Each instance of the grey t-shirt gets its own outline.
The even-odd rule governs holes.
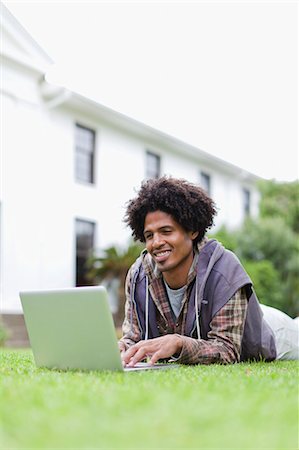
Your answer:
[[[166,282],[164,280],[164,282],[168,296],[169,301],[174,314],[176,318],[178,317],[181,309],[182,301],[184,297],[186,286],[184,286],[178,289],[172,289],[168,286]]]
[[[168,285],[164,279],[164,282],[168,296],[169,301],[173,312],[176,318],[178,318],[181,308],[182,303],[186,289],[187,289],[187,285],[185,285],[178,289],[171,289]],[[198,258],[198,253],[196,250],[193,260],[192,264],[189,270],[189,274],[193,271],[197,264]]]

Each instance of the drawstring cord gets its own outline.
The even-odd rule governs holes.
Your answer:
[[[145,340],[148,340],[149,316],[149,301],[148,284],[148,278],[146,275],[146,297],[145,320]]]
[[[136,307],[134,297],[135,299],[135,294],[136,280],[139,272],[138,268],[133,275],[132,282],[132,288],[130,296],[131,300],[130,320],[130,326],[132,335],[133,333],[133,309]],[[137,320],[140,331],[141,331],[141,326],[139,320],[138,315],[136,315]]]
[[[198,291],[197,284],[196,282],[195,291],[195,306],[196,322],[197,334],[197,338],[198,340],[201,339],[200,327],[199,320],[199,313],[198,296]]]

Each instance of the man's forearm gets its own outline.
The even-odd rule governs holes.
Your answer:
[[[183,364],[210,364],[215,363],[226,364],[238,362],[240,358],[240,354],[237,348],[230,342],[224,342],[215,339],[211,340],[205,340],[201,339],[199,340],[185,336],[182,336],[182,341],[183,343],[182,350],[176,361]]]

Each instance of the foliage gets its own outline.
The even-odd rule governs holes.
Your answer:
[[[291,228],[287,227],[284,221],[280,217],[259,219],[258,221],[247,221],[238,234],[236,253],[242,260],[253,261],[270,261],[276,271],[277,281],[275,282],[273,278],[274,272],[272,271],[271,275],[267,282],[264,278],[265,285],[262,291],[265,296],[266,287],[271,291],[265,297],[270,306],[277,306],[291,316],[296,316],[298,313],[298,302],[299,294],[298,277],[299,273],[298,248],[298,237]],[[266,274],[258,274],[256,269],[252,280],[260,284],[260,281],[269,274],[269,269]],[[269,299],[272,295],[274,300]]]
[[[109,372],[53,371],[35,368],[31,351],[13,351],[0,351],[0,436],[1,448],[96,449],[170,449],[225,449],[297,449],[298,417],[297,382],[298,366],[296,361],[276,361],[272,363],[246,363],[230,365],[211,365],[185,366],[167,371],[133,372],[129,373]]]
[[[123,321],[124,315],[125,298],[124,287],[126,275],[130,267],[139,256],[144,247],[143,245],[131,241],[127,248],[123,248],[115,246],[111,246],[103,250],[102,255],[100,256],[93,255],[87,262],[87,278],[91,280],[93,284],[99,284],[104,281],[115,279],[115,278],[119,280],[119,290],[118,294],[119,300],[119,306],[118,311],[114,318],[116,327],[119,327]]]
[[[282,279],[282,286],[284,295],[286,300],[288,301],[283,304],[287,303],[287,308],[281,308],[293,317],[299,316],[299,255],[299,242],[297,239],[297,244],[292,254],[290,255],[286,265],[287,270],[286,274],[285,279]]]
[[[237,245],[237,238],[236,234],[228,230],[226,226],[222,226],[217,232],[209,236],[210,237],[218,240],[225,248],[234,252],[236,251]]]
[[[298,187],[298,183],[276,183],[263,181],[262,185],[261,212],[261,217],[256,220],[248,220],[237,230],[231,231],[223,227],[211,237],[218,239],[227,248],[235,252],[247,270],[254,284],[256,291],[261,302],[280,309],[293,317],[299,314],[299,238],[297,228],[297,203],[295,197]],[[290,191],[290,199],[286,198]]]
[[[0,347],[4,346],[6,340],[8,336],[7,332],[1,320],[1,317],[0,319]]]
[[[260,213],[261,218],[274,217],[281,218],[294,232],[299,233],[299,181],[295,181],[290,183],[280,183],[273,181],[262,180],[259,184],[261,194]]]
[[[128,247],[122,248],[115,246],[111,246],[103,250],[102,256],[92,256],[88,261],[87,266],[89,270],[88,273],[88,278],[99,281],[100,282],[107,278],[120,277],[124,277],[126,274],[129,268],[139,256],[144,247],[137,243],[130,243]]]
[[[254,288],[260,303],[278,308],[278,309],[285,310],[284,298],[280,286],[279,274],[278,273],[271,262],[272,261],[266,260],[257,261],[243,260],[243,265],[254,284]]]
[[[238,255],[242,258],[254,260],[258,261],[267,259],[271,261],[282,277],[285,277],[288,271],[288,261],[291,255],[292,255],[297,244],[297,239],[295,234],[291,229],[287,227],[282,219],[278,218],[267,218],[256,221],[246,221],[238,235],[238,240],[237,247]]]

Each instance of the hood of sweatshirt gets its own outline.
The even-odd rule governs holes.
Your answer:
[[[196,276],[195,293],[195,299],[192,307],[189,312],[193,311],[193,320],[191,317],[186,320],[191,321],[197,329],[198,336],[200,336],[199,318],[199,314],[203,298],[203,294],[206,282],[215,264],[224,252],[223,246],[215,240],[211,240],[204,238],[198,245],[195,254],[193,262],[188,274],[187,285],[193,281]],[[161,284],[162,273],[158,270],[154,261],[145,248],[140,256],[134,265],[131,295],[131,300],[136,306],[134,296],[136,283],[137,279],[144,279],[145,285],[145,339],[147,339],[148,333],[149,309],[149,290],[154,293],[153,289],[157,288],[157,283]],[[156,305],[162,315],[163,313],[157,300]],[[139,274],[142,266],[143,275]],[[196,320],[194,323],[194,316]]]

